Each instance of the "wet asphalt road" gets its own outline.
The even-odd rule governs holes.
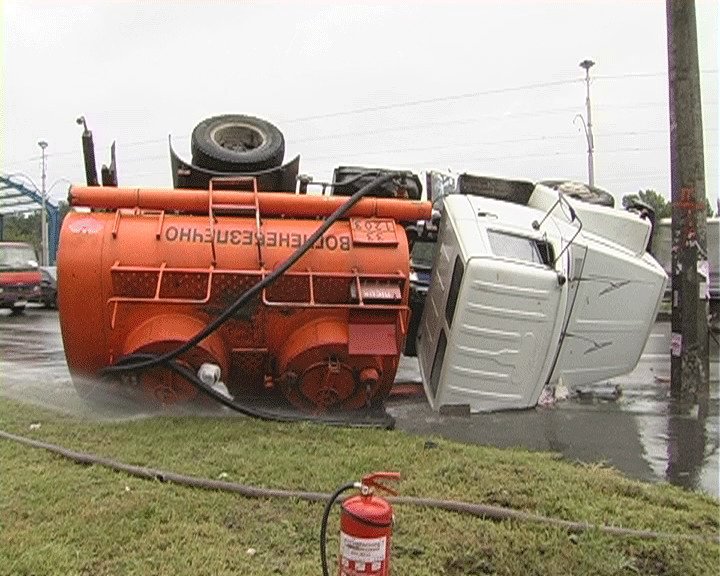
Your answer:
[[[583,393],[545,408],[467,416],[442,415],[431,411],[423,395],[412,394],[390,398],[386,408],[396,419],[396,428],[408,432],[500,447],[516,447],[562,453],[566,459],[590,463],[603,462],[634,478],[652,482],[663,481],[720,496],[718,469],[720,442],[718,360],[718,343],[711,338],[711,392],[708,406],[680,407],[670,399],[669,322],[657,322],[639,364],[631,374],[586,388]],[[0,310],[0,395],[89,418],[98,415],[76,395],[66,366],[56,311],[29,307],[23,316],[14,317]],[[403,357],[397,379],[401,382],[420,382],[416,359]]]

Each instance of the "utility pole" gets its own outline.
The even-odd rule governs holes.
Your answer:
[[[589,70],[595,63],[588,59],[581,61],[579,66],[585,69],[586,73],[586,103],[587,125],[586,137],[588,145],[588,176],[590,188],[594,186],[594,161],[593,157],[594,147],[594,141],[592,131],[591,109],[590,90],[590,79]]]
[[[666,0],[669,78],[669,100],[671,167],[672,231],[672,337],[671,360],[671,394],[673,398],[690,401],[706,399],[709,393],[709,369],[707,280],[701,283],[699,270],[707,271],[707,252],[704,161],[695,4],[694,0]]]
[[[48,234],[46,218],[46,160],[45,149],[49,146],[47,142],[40,140],[38,144],[42,150],[42,186],[41,195],[42,199],[41,220],[41,248],[42,252],[41,257],[41,265],[46,266],[48,265]]]

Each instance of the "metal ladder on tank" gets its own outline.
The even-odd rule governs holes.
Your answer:
[[[216,216],[220,214],[246,214],[250,213],[254,214],[256,233],[256,240],[258,264],[259,268],[264,271],[264,262],[261,244],[259,240],[262,236],[257,178],[253,176],[241,176],[237,177],[223,177],[211,178],[209,182],[208,205],[208,212],[211,235],[211,246],[212,258],[211,262],[214,267],[217,263],[215,226],[217,222]],[[254,200],[254,204],[226,204],[214,202],[213,195],[216,189],[214,184],[234,185],[251,184]]]

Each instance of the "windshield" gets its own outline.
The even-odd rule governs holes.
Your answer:
[[[6,245],[0,247],[0,269],[5,270],[24,270],[37,268],[38,264],[34,250],[30,245]]]
[[[540,250],[538,241],[527,237],[513,235],[493,230],[488,230],[488,235],[493,253],[502,257],[516,259],[538,264],[550,265],[550,257],[548,254],[544,259]],[[547,251],[548,245],[544,242],[543,247]]]

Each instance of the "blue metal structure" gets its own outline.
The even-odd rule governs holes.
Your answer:
[[[41,194],[34,185],[30,188],[13,175],[0,174],[0,239],[2,239],[2,219],[5,214],[18,214],[41,211],[42,207],[42,198]],[[58,206],[46,200],[45,204],[48,227],[48,251],[49,265],[55,265],[58,245],[60,222]]]

